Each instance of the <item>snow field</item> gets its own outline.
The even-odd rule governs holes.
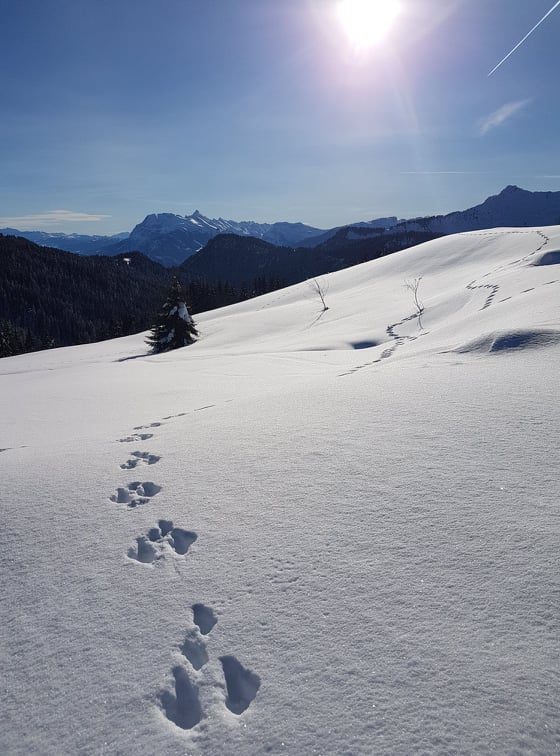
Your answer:
[[[1,487],[0,581],[7,620],[1,625],[0,751],[7,753],[399,754],[404,753],[555,753],[558,748],[558,442],[558,274],[554,263],[560,228],[464,234],[444,239],[329,276],[326,314],[303,284],[197,318],[202,340],[187,349],[154,357],[143,356],[143,335],[0,361]],[[405,280],[422,275],[423,329],[419,328]]]

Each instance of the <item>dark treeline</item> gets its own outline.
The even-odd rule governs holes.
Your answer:
[[[116,257],[82,256],[36,245],[25,239],[0,235],[0,358],[47,348],[93,342],[127,335],[148,329],[164,300],[173,276],[177,275],[185,287],[191,312],[196,313],[224,306],[280,288],[284,283],[277,278],[257,277],[249,283],[236,287],[221,281],[210,282],[203,277],[190,278],[182,271],[165,268],[139,253],[122,254]]]

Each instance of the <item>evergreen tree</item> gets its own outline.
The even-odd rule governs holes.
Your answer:
[[[193,343],[198,335],[193,319],[190,315],[185,301],[186,296],[179,281],[174,278],[164,306],[160,312],[148,338],[147,342],[151,347],[154,354],[183,347]]]

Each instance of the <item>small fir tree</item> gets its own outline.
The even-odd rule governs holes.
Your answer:
[[[147,342],[151,347],[154,354],[183,347],[191,344],[195,341],[198,334],[195,324],[188,310],[185,294],[179,281],[174,278],[164,306],[160,312],[148,338]]]

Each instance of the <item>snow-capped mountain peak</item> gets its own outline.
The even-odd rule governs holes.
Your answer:
[[[232,234],[263,239],[280,246],[294,246],[307,237],[317,234],[321,230],[299,223],[276,223],[276,224],[228,220],[221,217],[216,219],[207,217],[197,209],[192,214],[183,216],[171,213],[150,214],[139,224],[135,227],[124,245],[119,245],[119,252],[138,250],[158,261],[168,265],[178,264],[196,253],[218,234]]]

